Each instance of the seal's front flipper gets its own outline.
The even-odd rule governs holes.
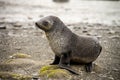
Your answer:
[[[86,72],[91,72],[92,70],[92,61],[91,63],[87,63],[85,66]]]
[[[80,74],[69,66],[60,64],[58,66],[63,69],[65,69],[72,73],[76,75],[78,75]]]
[[[78,73],[74,70],[71,68],[70,68],[69,64],[70,66],[70,55],[67,53],[63,53],[61,56],[60,61],[58,66],[63,69],[65,69],[74,74],[79,75],[79,73]]]
[[[59,57],[55,55],[55,59],[54,59],[53,63],[49,64],[52,65],[59,64],[60,58]]]

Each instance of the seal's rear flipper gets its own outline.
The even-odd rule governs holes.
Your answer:
[[[87,63],[85,66],[86,72],[91,72],[92,70],[92,61],[91,63]]]

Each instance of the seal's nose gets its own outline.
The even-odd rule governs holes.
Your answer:
[[[38,27],[39,26],[37,22],[35,22],[35,25]]]
[[[37,26],[37,22],[35,22],[36,27]]]

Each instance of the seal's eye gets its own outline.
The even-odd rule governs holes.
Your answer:
[[[43,23],[41,23],[45,26],[48,26],[49,23],[47,21],[43,21]]]

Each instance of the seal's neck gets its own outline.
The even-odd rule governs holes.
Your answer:
[[[62,31],[58,29],[53,29],[53,30],[45,32],[46,36],[48,39],[48,40],[52,40],[52,39],[61,35],[62,33]]]

